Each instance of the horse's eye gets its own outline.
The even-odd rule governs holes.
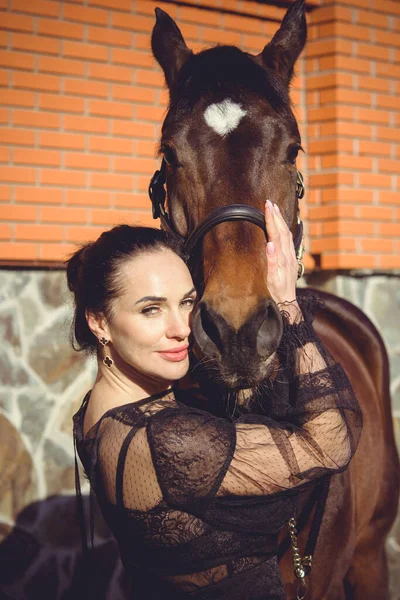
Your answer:
[[[167,164],[172,165],[176,164],[176,157],[175,152],[171,147],[167,146],[162,146],[161,151]]]
[[[295,164],[298,154],[301,148],[302,147],[298,144],[294,144],[288,147],[287,159],[291,164]]]

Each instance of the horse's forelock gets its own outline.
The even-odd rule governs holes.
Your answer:
[[[269,71],[258,63],[257,59],[233,46],[217,46],[192,56],[183,67],[175,85],[171,91],[170,106],[170,118],[181,119],[185,114],[189,114],[200,101],[217,102],[222,101],[228,97],[235,102],[243,103],[250,93],[266,100],[276,113],[287,115],[291,110],[287,86],[283,85],[281,79],[273,71]]]

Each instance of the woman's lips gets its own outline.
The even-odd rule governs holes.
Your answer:
[[[179,362],[185,359],[188,355],[188,345],[177,348],[173,348],[165,351],[160,351],[159,354],[165,359],[172,362]]]

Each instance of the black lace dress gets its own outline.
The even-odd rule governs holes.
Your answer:
[[[316,480],[345,470],[357,447],[362,425],[361,413],[346,375],[316,336],[312,326],[313,299],[302,306],[304,317],[291,324],[285,319],[283,340],[278,351],[279,366],[273,379],[261,386],[256,399],[245,412],[230,418],[214,416],[208,397],[207,410],[195,409],[193,401],[181,400],[171,391],[111,409],[83,437],[83,420],[90,392],[74,417],[74,435],[79,455],[105,518],[118,543],[124,567],[133,580],[134,600],[188,599],[277,600],[285,598],[276,557],[278,536],[281,529],[296,512],[300,492],[313,484]]]

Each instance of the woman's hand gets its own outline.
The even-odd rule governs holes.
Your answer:
[[[293,302],[296,298],[296,284],[299,266],[296,257],[292,235],[277,206],[272,204],[268,199],[265,206],[265,214],[266,226],[268,237],[266,252],[268,268],[267,279],[268,288],[274,301],[278,304],[280,303]]]

